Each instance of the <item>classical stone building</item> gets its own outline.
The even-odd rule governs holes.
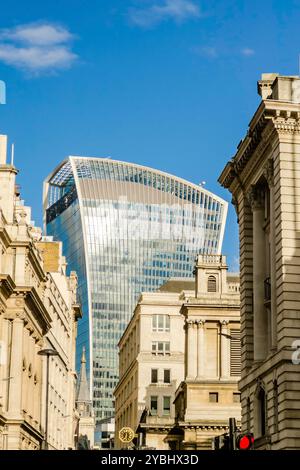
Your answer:
[[[229,418],[234,416],[240,424],[241,405],[237,384],[240,377],[240,340],[239,336],[240,320],[239,276],[232,274],[228,274],[225,256],[216,255],[198,255],[195,270],[196,280],[184,279],[170,279],[156,293],[142,293],[133,316],[119,343],[120,353],[120,381],[115,391],[116,403],[116,448],[123,447],[118,438],[118,431],[125,426],[130,426],[139,436],[139,446],[160,449],[206,449],[212,447],[212,438],[227,431]]]
[[[43,237],[36,245],[40,251],[43,261],[43,268],[47,275],[44,303],[51,318],[51,327],[44,340],[44,347],[56,350],[59,355],[49,358],[49,392],[48,413],[49,417],[48,428],[48,448],[59,450],[74,448],[77,438],[76,433],[79,417],[75,407],[76,382],[75,361],[77,326],[77,321],[81,316],[80,306],[76,303],[77,277],[75,272],[71,272],[70,277],[66,276],[66,261],[62,253],[62,243],[52,241],[51,237]],[[47,357],[43,357],[44,387],[42,398],[42,415],[45,420],[46,403],[45,398]]]
[[[170,444],[173,440],[172,429],[174,425],[175,411],[173,403],[176,389],[184,377],[184,342],[183,319],[179,312],[182,304],[179,292],[186,287],[193,289],[194,284],[193,280],[174,279],[170,281],[157,292],[151,293],[143,293],[140,297],[133,316],[126,329],[119,343],[120,380],[115,390],[116,422],[115,447],[121,449],[123,445],[118,438],[119,431],[123,426],[128,426],[141,435],[140,445],[164,450],[170,448]]]
[[[228,162],[219,179],[220,183],[231,191],[238,216],[240,239],[242,363],[241,381],[239,385],[242,397],[242,428],[254,433],[256,449],[300,449],[300,369],[297,349],[300,336],[300,302],[299,285],[300,263],[300,142],[300,78],[293,76],[281,76],[277,74],[263,74],[257,88],[262,99],[250,123],[246,136],[240,143],[234,157]]]
[[[94,445],[95,424],[95,420],[92,402],[90,398],[89,388],[86,371],[86,361],[85,350],[83,347],[81,362],[81,366],[76,396],[76,408],[78,412],[79,416],[78,426],[77,430],[78,438],[78,449],[93,449]]]
[[[192,449],[203,450],[212,448],[213,437],[228,432],[229,417],[234,417],[240,426],[241,415],[240,394],[237,386],[240,375],[240,311],[239,276],[232,273],[227,273],[226,256],[214,255],[198,255],[195,268],[196,280],[195,296],[185,296],[181,310],[184,319],[185,329],[185,377],[177,391],[175,400],[177,428],[183,432],[178,434],[177,449]]]
[[[74,369],[76,322],[79,310],[75,302],[76,288],[75,273],[69,279],[65,275],[63,258],[59,254],[61,250],[58,244],[42,243],[41,230],[35,227],[31,220],[31,212],[21,199],[15,182],[17,171],[15,167],[7,162],[7,136],[0,136],[0,449],[41,449],[45,435],[45,410],[48,405],[49,417],[49,447],[58,448],[74,447],[73,421],[75,396],[74,391],[75,382]],[[50,365],[49,402],[45,403],[46,377],[45,363],[39,353],[43,348],[55,348],[58,354]],[[49,250],[58,251],[58,256],[49,255]],[[57,436],[59,426],[61,435]]]

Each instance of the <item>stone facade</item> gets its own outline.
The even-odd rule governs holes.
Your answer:
[[[43,260],[43,268],[47,275],[44,303],[51,318],[51,327],[44,340],[44,347],[56,350],[59,354],[49,359],[49,400],[48,411],[49,415],[48,430],[48,448],[59,450],[75,448],[76,433],[79,417],[75,407],[76,379],[75,360],[77,328],[77,321],[81,316],[81,308],[76,302],[77,277],[75,272],[71,272],[69,277],[66,276],[66,263],[65,258],[62,254],[62,243],[52,241],[50,237],[43,237],[36,245],[40,252]],[[46,394],[46,357],[43,358],[44,383],[43,398]],[[42,399],[42,415],[45,420],[46,402]]]
[[[300,336],[300,304],[299,285],[300,263],[299,253],[300,241],[300,128],[300,78],[281,76],[274,74],[264,74],[258,84],[258,90],[262,99],[251,121],[246,135],[239,145],[235,156],[228,162],[219,179],[220,183],[231,192],[238,217],[240,242],[241,290],[242,372],[239,386],[242,397],[242,428],[254,433],[256,449],[300,449],[300,369],[297,350]]]
[[[239,337],[240,317],[239,276],[227,273],[226,257],[218,255],[198,255],[195,269],[196,279],[171,279],[156,292],[142,294],[133,316],[119,343],[120,353],[120,381],[115,391],[116,403],[116,447],[121,449],[122,445],[118,439],[118,431],[125,426],[130,426],[138,435],[138,446],[144,448],[154,448],[162,450],[175,449],[211,449],[213,436],[227,431],[229,418],[234,416],[240,424],[241,405],[237,384],[240,374],[240,341]],[[168,398],[169,396],[170,409],[166,410]]]
[[[185,331],[185,377],[177,391],[175,400],[176,414],[176,422],[178,433],[177,449],[200,450],[211,449],[213,438],[217,435],[228,432],[229,418],[234,417],[240,426],[241,414],[240,396],[237,385],[240,375],[240,309],[239,276],[231,273],[227,273],[226,256],[212,255],[199,255],[195,266],[196,282],[195,296],[185,296],[181,310],[184,319]]]
[[[42,357],[38,354],[40,350],[50,346],[56,348],[59,354],[56,359],[59,369],[50,376],[50,389],[49,417],[54,421],[50,428],[50,445],[55,448],[74,447],[74,436],[68,421],[61,422],[58,416],[70,414],[73,420],[74,406],[74,365],[77,307],[75,303],[76,283],[74,275],[67,279],[62,265],[60,270],[49,273],[44,263],[43,254],[38,245],[41,240],[41,229],[35,228],[31,220],[31,212],[21,199],[15,182],[17,171],[15,167],[6,162],[6,136],[0,136],[0,449],[40,449],[44,440],[45,420],[45,369]],[[61,428],[61,438],[56,437],[54,429],[57,425],[66,427]],[[52,405],[56,407],[54,412]]]
[[[119,343],[119,353],[120,379],[115,391],[116,421],[115,448],[120,449],[125,445],[120,442],[118,435],[121,427],[128,426],[142,435],[141,446],[165,450],[170,448],[170,442],[173,438],[169,434],[173,427],[175,418],[175,408],[173,404],[176,389],[183,379],[184,369],[184,342],[183,319],[179,312],[182,304],[179,293],[182,288],[182,280],[174,280],[161,288],[161,292],[146,293],[142,294],[135,309],[134,314]],[[193,289],[193,281],[187,282],[183,283]]]

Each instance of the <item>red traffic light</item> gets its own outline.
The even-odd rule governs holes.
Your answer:
[[[242,434],[237,437],[237,442],[236,440],[237,448],[237,449],[242,450],[249,450],[253,447],[254,441],[254,437],[252,433],[248,433],[246,434]]]

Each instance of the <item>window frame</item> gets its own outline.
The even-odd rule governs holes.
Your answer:
[[[167,395],[164,395],[163,397],[162,410],[163,416],[167,416],[171,415],[171,396]],[[166,399],[169,400],[169,407],[167,408],[165,408],[165,401]]]
[[[170,315],[164,314],[153,314],[152,317],[152,331],[155,332],[170,332]],[[162,320],[161,326],[160,324],[160,320]]]

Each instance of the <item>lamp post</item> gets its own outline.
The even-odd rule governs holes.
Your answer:
[[[45,424],[45,436],[44,441],[45,439],[44,445],[44,449],[47,450],[48,448],[48,407],[49,383],[49,357],[52,356],[57,356],[58,352],[55,350],[50,348],[46,348],[39,351],[38,354],[42,356],[46,356],[47,357],[46,378],[46,403]]]

